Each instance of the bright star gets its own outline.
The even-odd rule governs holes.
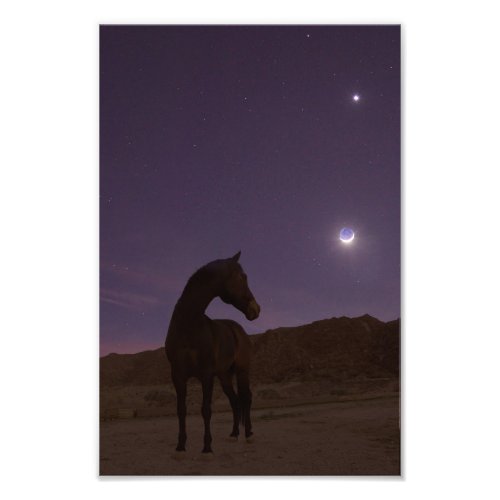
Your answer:
[[[360,100],[360,96],[357,94],[356,93],[353,97],[353,100],[356,102]]]

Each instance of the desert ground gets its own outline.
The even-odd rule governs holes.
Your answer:
[[[252,336],[254,361],[251,379],[253,435],[249,443],[241,434],[238,441],[228,437],[233,426],[229,403],[217,382],[214,387],[212,424],[213,454],[202,454],[203,422],[201,415],[201,386],[195,378],[188,381],[187,404],[187,452],[175,452],[178,428],[175,391],[169,375],[169,366],[163,349],[128,355],[111,354],[100,359],[100,476],[140,475],[385,475],[400,476],[400,395],[399,364],[399,322],[384,323],[366,315],[359,318],[333,318],[294,328],[281,328]]]
[[[400,475],[399,400],[398,395],[386,395],[373,398],[342,402],[325,402],[309,404],[299,404],[253,410],[253,435],[249,443],[241,434],[238,440],[229,437],[233,415],[229,412],[214,412],[212,419],[213,454],[202,454],[203,426],[201,415],[187,415],[188,442],[186,452],[175,452],[178,419],[174,416],[105,421],[101,423],[100,475]]]

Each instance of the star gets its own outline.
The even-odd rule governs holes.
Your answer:
[[[360,100],[360,96],[358,94],[354,94],[356,95],[353,95],[353,99],[356,103],[357,102]]]

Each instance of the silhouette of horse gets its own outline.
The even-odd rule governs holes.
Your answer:
[[[233,413],[233,428],[230,436],[237,438],[239,434],[239,422],[244,425],[246,439],[252,435],[250,413],[252,395],[249,386],[249,377],[251,346],[249,338],[242,327],[236,321],[219,319],[212,320],[204,313],[210,302],[217,296],[243,313],[249,321],[259,317],[260,308],[248,286],[246,275],[238,262],[241,252],[230,258],[213,261],[196,271],[188,281],[181,296],[177,302],[172,315],[165,344],[166,353],[171,365],[172,380],[177,394],[177,412],[179,424],[177,451],[184,451],[187,437],[185,424],[186,414],[186,390],[187,380],[191,377],[199,378],[202,386],[203,398],[201,413],[204,421],[204,453],[212,452],[211,445],[212,439],[210,430],[211,404],[214,380],[215,375],[219,378],[223,390],[230,402]],[[233,387],[233,375],[236,375],[238,393],[236,394]]]

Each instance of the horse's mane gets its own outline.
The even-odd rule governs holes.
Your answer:
[[[190,287],[190,286],[209,283],[213,279],[217,272],[223,270],[225,266],[224,265],[226,262],[223,260],[217,260],[209,263],[203,266],[196,271],[189,279],[185,287]]]

